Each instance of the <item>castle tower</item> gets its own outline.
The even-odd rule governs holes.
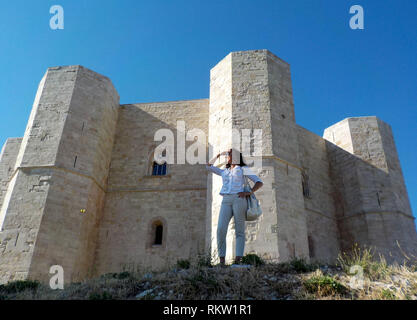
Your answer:
[[[406,188],[391,128],[388,124],[375,117],[362,117],[348,118],[324,130],[324,138],[328,140],[327,144],[331,170],[335,188],[336,213],[341,234],[341,246],[343,250],[348,250],[354,243],[374,247],[390,261],[396,261],[401,262],[405,259],[404,255],[417,254],[417,238],[414,221]]]
[[[306,221],[302,191],[301,172],[298,155],[297,131],[295,121],[290,71],[288,64],[266,50],[231,52],[210,71],[209,147],[213,155],[232,147],[232,130],[255,129],[262,129],[262,167],[261,172],[257,172],[265,184],[256,194],[261,203],[263,214],[261,218],[254,222],[246,222],[246,240],[245,253],[255,252],[268,259],[284,261],[297,257],[309,258]],[[213,175],[208,179],[207,243],[211,244],[212,254],[217,252],[216,232],[221,200],[219,193],[222,184],[221,177]],[[228,231],[226,261],[231,261],[235,253],[235,233]],[[228,227],[234,229],[234,224]]]
[[[24,137],[21,144],[0,212],[0,239],[3,247],[0,262],[1,283],[11,280],[31,278],[46,281],[51,277],[49,270],[52,265],[61,265],[64,270],[65,282],[74,281],[85,278],[91,270],[95,247],[98,219],[103,203],[118,112],[119,97],[109,79],[80,66],[48,68],[39,86]]]
[[[5,195],[7,191],[8,183],[12,176],[14,171],[14,168],[19,150],[21,144],[22,138],[8,138],[1,151],[0,156],[0,208],[1,208]],[[0,220],[0,225],[2,222]]]

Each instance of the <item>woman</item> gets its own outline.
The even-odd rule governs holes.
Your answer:
[[[231,150],[220,153],[210,160],[206,167],[210,171],[222,177],[223,185],[219,194],[223,197],[220,210],[217,231],[217,242],[220,265],[225,266],[226,241],[226,237],[228,226],[232,216],[234,217],[236,236],[236,256],[235,263],[240,263],[244,252],[245,238],[245,227],[247,204],[247,197],[263,186],[263,183],[259,177],[254,174],[245,164],[241,153],[235,151],[235,155],[239,155],[240,159],[239,163],[233,163],[232,154],[234,149],[229,149]],[[227,155],[227,160],[226,169],[221,169],[213,166],[214,162],[222,155]],[[244,192],[245,179],[244,175],[256,183],[250,192]]]

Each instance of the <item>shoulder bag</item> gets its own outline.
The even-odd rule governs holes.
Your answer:
[[[262,210],[258,200],[253,193],[248,197],[246,197],[247,201],[246,221],[253,221],[259,218],[259,217],[262,213]],[[251,192],[251,188],[248,181],[248,179],[244,174],[245,181],[244,192]]]

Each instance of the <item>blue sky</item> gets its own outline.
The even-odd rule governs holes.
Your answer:
[[[30,1],[13,0],[0,4],[0,121],[0,146],[9,137],[23,136],[38,84],[47,68],[51,66],[79,64],[111,78],[120,95],[122,103],[209,98],[209,70],[230,51],[267,49],[291,64],[296,120],[298,124],[321,136],[325,128],[347,117],[375,115],[392,126],[414,215],[417,209],[417,146],[416,142],[417,106],[417,54],[417,0],[382,1],[306,0],[247,1],[243,0],[205,1],[118,1],[78,0]],[[365,10],[365,30],[351,30],[349,26],[349,7],[357,3]],[[56,3],[64,8],[65,30],[50,30],[49,25],[50,16],[49,8]]]

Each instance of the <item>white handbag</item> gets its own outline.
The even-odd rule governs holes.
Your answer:
[[[246,221],[253,221],[257,219],[261,216],[262,212],[262,210],[258,200],[253,193],[248,197],[246,197],[247,201]],[[251,192],[251,188],[248,181],[246,175],[245,177],[245,181],[244,192]]]

